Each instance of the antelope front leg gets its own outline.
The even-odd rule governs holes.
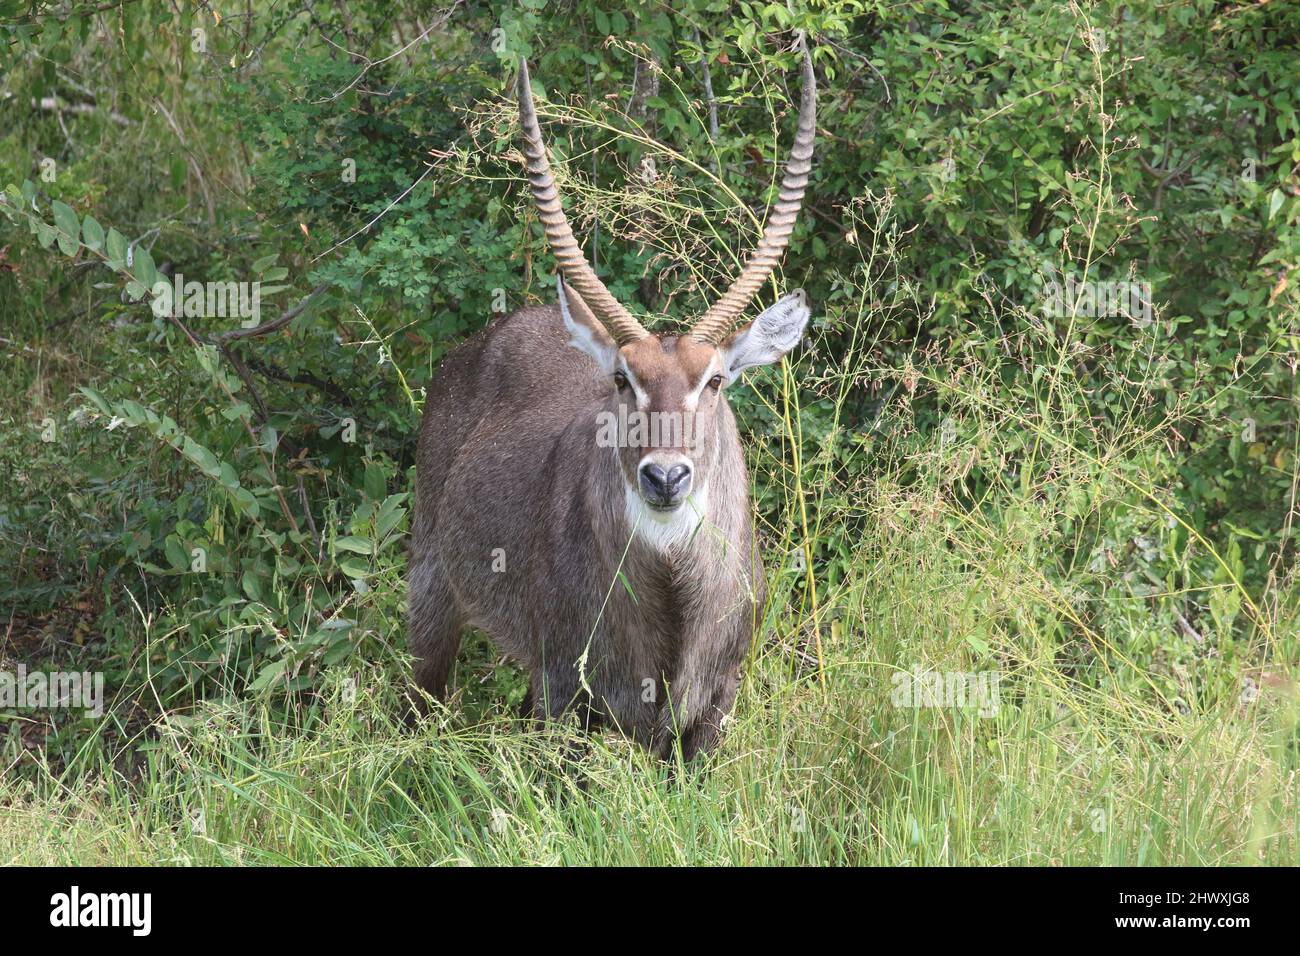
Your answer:
[[[576,668],[570,664],[559,662],[543,668],[539,668],[532,673],[530,680],[530,688],[521,710],[539,721],[561,719],[565,713],[577,712],[581,728],[589,732],[598,728],[602,721],[602,712],[591,700],[586,690],[581,687]]]
[[[720,739],[723,719],[732,711],[738,690],[740,667],[749,643],[749,630],[737,628],[734,636],[719,646],[716,635],[691,643],[674,680],[669,681],[665,703],[660,713],[653,749],[662,758],[670,756],[675,743],[680,740],[683,759],[690,760],[699,753],[711,751]]]
[[[687,727],[681,738],[683,759],[689,761],[699,753],[708,753],[716,746],[722,734],[722,724],[733,708],[739,685],[738,667],[735,673],[724,675],[714,681],[712,697],[707,702],[703,710]]]

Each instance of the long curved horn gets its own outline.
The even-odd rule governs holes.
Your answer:
[[[796,135],[782,183],[778,201],[773,207],[760,242],[748,259],[742,271],[726,292],[691,329],[690,336],[715,345],[725,336],[780,261],[788,242],[801,205],[811,169],[816,125],[816,81],[807,38],[803,42],[803,87]]]
[[[563,211],[543,142],[530,88],[527,62],[521,58],[517,89],[521,127],[530,188],[551,249],[564,276],[619,346],[642,338],[649,334],[640,324],[609,292],[585,258]]]

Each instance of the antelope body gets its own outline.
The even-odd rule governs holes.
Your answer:
[[[789,238],[811,167],[816,87],[807,50],[796,145],[759,246],[727,293],[683,336],[651,335],[611,296],[583,256],[560,206],[533,105],[526,63],[521,64],[518,92],[530,187],[560,269],[556,306],[523,309],[497,321],[446,357],[427,395],[417,454],[417,499],[409,571],[409,637],[418,685],[435,697],[444,695],[465,625],[481,629],[532,674],[526,710],[541,718],[576,709],[589,727],[607,722],[664,756],[679,742],[685,758],[712,747],[735,700],[741,664],[751,644],[763,603],[763,576],[751,521],[747,474],[738,429],[722,390],[746,368],[776,361],[800,340],[810,313],[801,289],[784,297],[737,333],[730,330],[776,264]]]

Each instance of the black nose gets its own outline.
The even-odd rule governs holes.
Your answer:
[[[691,468],[684,464],[673,465],[667,472],[660,466],[654,463],[646,463],[640,470],[640,479],[646,498],[655,504],[666,505],[675,503],[685,495],[690,486]]]

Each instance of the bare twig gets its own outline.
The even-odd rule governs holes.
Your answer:
[[[661,66],[658,55],[650,49],[644,63],[639,56],[635,61],[632,92],[625,112],[639,123],[645,125],[650,114],[648,99],[658,95],[660,86],[660,76]]]
[[[718,119],[718,110],[711,80],[711,74],[707,55],[704,51],[699,30],[694,28],[694,40],[697,46],[701,46],[701,68],[702,78],[708,115],[708,124],[710,139],[715,142],[720,135]]]
[[[296,482],[300,500],[308,526],[317,546],[317,554],[319,559],[321,552],[321,537],[312,512],[306,491],[302,473],[295,473]]]
[[[208,222],[210,226],[215,224],[216,219],[215,206],[200,165],[183,132],[173,116],[160,99],[155,98],[154,103],[162,113],[168,124],[172,128],[186,153],[189,165],[193,172],[203,194],[208,214]]]
[[[423,31],[408,43],[390,55],[376,60],[348,50],[342,47],[322,34],[325,41],[355,59],[363,62],[364,66],[352,81],[332,95],[314,102],[319,103],[326,103],[337,99],[357,85],[372,68],[400,56],[413,45],[422,40],[432,31],[446,22],[464,0],[454,0],[451,6],[436,19]]]
[[[120,126],[129,126],[134,125],[134,121],[117,112],[103,109],[93,102],[80,102],[74,103],[64,102],[54,95],[31,100],[33,107],[44,111],[57,113],[66,112],[76,114],[103,114],[112,122]],[[9,99],[13,97],[14,93],[7,93],[4,98]]]
[[[247,367],[242,358],[226,345],[220,345],[219,349],[221,353],[230,363],[248,391],[256,412],[259,425],[265,424],[269,417],[268,409],[254,383]]]
[[[888,83],[885,77],[866,56],[842,45],[822,34],[818,34],[817,38],[819,42],[825,43],[842,52],[861,60],[876,76],[884,88],[886,103],[890,103],[892,99]]]
[[[1166,187],[1172,183],[1176,185],[1178,180],[1191,166],[1200,153],[1194,152],[1187,156],[1179,163],[1174,163],[1170,146],[1172,119],[1166,122],[1165,140],[1162,149],[1162,158],[1159,166],[1153,166],[1143,157],[1139,156],[1138,161],[1146,173],[1157,179],[1152,205],[1153,212],[1160,212]]]
[[[286,383],[304,385],[315,388],[324,395],[352,408],[355,404],[346,391],[334,382],[320,377],[310,372],[301,372],[295,375],[287,372],[275,365],[251,355],[244,359],[251,369],[267,378]]]
[[[316,261],[360,235],[366,232],[402,200],[437,167],[440,161],[453,154],[449,152],[435,153],[438,160],[427,166],[425,170],[410,186],[394,199],[377,215],[358,230],[333,245],[328,249],[314,257],[311,262]]]
[[[298,316],[323,292],[329,287],[329,283],[321,283],[296,305],[275,319],[252,328],[242,328],[229,330],[211,336],[211,341],[218,345],[235,340],[265,335],[282,328]]]
[[[1196,643],[1201,644],[1204,640],[1201,634],[1195,629],[1184,615],[1175,607],[1173,611],[1180,629],[1185,635]]]
[[[240,418],[256,453],[261,459],[272,482],[272,487],[277,499],[282,514],[295,534],[299,534],[300,530],[283,494],[283,489],[279,482],[273,462],[268,457],[251,424],[246,419]],[[199,348],[203,347],[203,342],[183,321],[173,308],[168,316],[169,320],[184,334],[194,347]],[[233,393],[221,376],[216,376],[215,381],[233,403],[237,401]],[[237,373],[240,367],[236,366]]]

